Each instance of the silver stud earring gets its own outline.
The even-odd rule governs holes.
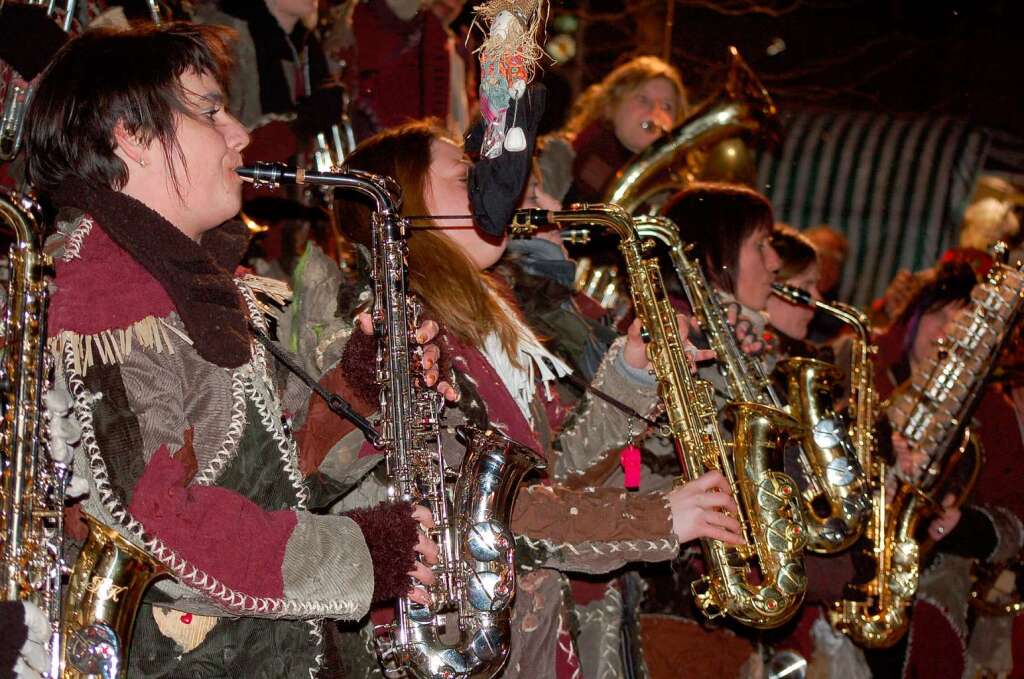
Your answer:
[[[144,158],[140,158],[138,161],[139,165],[142,167],[146,167],[147,163],[145,159]]]

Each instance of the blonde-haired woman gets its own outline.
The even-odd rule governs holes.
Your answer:
[[[619,65],[601,81],[588,88],[577,101],[561,134],[551,138],[544,147],[542,163],[545,167],[545,187],[551,187],[552,195],[570,200],[594,201],[600,199],[609,181],[621,166],[681,120],[687,112],[686,92],[678,69],[655,56],[639,56]]]

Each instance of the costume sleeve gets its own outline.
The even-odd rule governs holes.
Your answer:
[[[412,567],[416,530],[407,505],[377,507],[359,516],[323,516],[281,508],[292,504],[274,488],[302,488],[294,455],[289,460],[279,451],[269,459],[261,453],[285,450],[268,423],[278,416],[269,379],[262,393],[239,375],[207,364],[176,334],[172,345],[161,352],[136,348],[113,364],[92,366],[79,388],[69,385],[76,398],[76,415],[83,424],[86,462],[92,487],[87,510],[111,518],[165,564],[177,581],[225,613],[266,617],[357,619],[366,613],[376,589],[381,596],[392,593],[399,576]],[[223,486],[222,479],[233,477],[240,493]],[[261,468],[246,468],[258,459]]]
[[[668,498],[662,493],[632,494],[613,488],[589,488],[574,490],[561,486],[546,486],[538,484],[521,489],[513,512],[512,529],[517,539],[517,556],[525,567],[547,567],[585,573],[606,573],[636,561],[655,562],[671,559],[678,553],[679,542],[673,532]]]
[[[585,472],[595,463],[605,457],[609,449],[624,446],[627,442],[630,425],[637,434],[643,425],[637,422],[630,423],[628,415],[604,400],[587,393],[555,442],[555,458],[549,461],[549,473],[556,479],[562,479]],[[626,339],[622,337],[613,342],[591,384],[641,414],[648,414],[658,401],[656,381],[649,373],[632,368],[625,363],[622,354]]]

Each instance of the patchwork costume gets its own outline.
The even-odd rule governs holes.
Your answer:
[[[305,410],[308,391],[288,406],[280,400],[268,354],[252,340],[248,324],[266,327],[254,289],[232,273],[246,243],[244,229],[230,224],[204,234],[202,246],[192,241],[150,209],[124,194],[70,180],[53,197],[66,219],[55,255],[56,285],[49,316],[49,345],[59,375],[72,395],[75,415],[83,429],[83,443],[75,458],[75,474],[89,481],[90,491],[81,508],[154,556],[172,575],[151,587],[138,613],[127,673],[134,677],[308,677],[325,659],[320,624],[324,618],[359,619],[374,601],[392,598],[406,589],[418,533],[408,504],[383,505],[341,517],[313,514],[313,490],[328,484],[316,474],[304,477],[287,415]]]

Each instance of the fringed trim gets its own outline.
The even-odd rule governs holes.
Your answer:
[[[66,238],[60,259],[64,262],[69,262],[80,256],[80,249],[85,239],[91,231],[95,223],[91,216],[84,214],[72,231]]]
[[[235,281],[245,286],[250,292],[264,295],[279,306],[283,306],[293,298],[293,291],[288,283],[273,278],[265,277],[247,273]],[[279,313],[278,309],[259,300],[253,295],[252,301],[262,314],[271,317],[277,317]],[[247,299],[247,304],[252,304]]]
[[[53,356],[61,358],[70,347],[75,372],[84,376],[90,367],[97,364],[109,365],[123,362],[136,346],[159,353],[174,354],[174,349],[168,333],[172,332],[191,344],[187,337],[162,318],[148,316],[124,328],[105,330],[93,335],[84,335],[71,331],[64,331],[48,339],[48,349]]]

